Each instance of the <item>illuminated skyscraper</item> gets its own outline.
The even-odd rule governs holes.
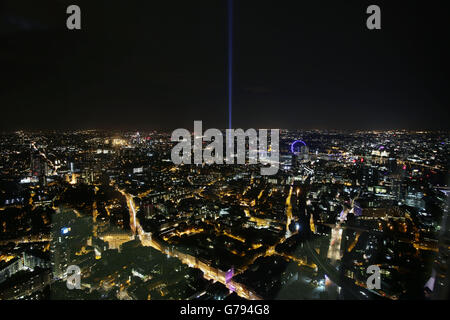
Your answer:
[[[432,275],[426,285],[432,292],[432,299],[447,300],[449,299],[449,292],[450,282],[449,284],[450,271],[449,267],[450,263],[450,252],[449,248],[450,238],[450,224],[449,217],[450,197],[449,199],[450,191],[447,189],[441,189],[442,193],[445,194],[445,198],[441,198],[442,202],[443,214],[440,229],[438,247],[438,252],[434,262]]]
[[[43,186],[47,186],[48,165],[47,163],[37,151],[35,151],[31,153],[30,160],[30,173],[32,178],[38,179],[39,183]]]

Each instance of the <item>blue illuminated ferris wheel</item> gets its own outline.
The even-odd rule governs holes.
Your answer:
[[[304,141],[300,140],[295,140],[291,145],[291,153],[296,154],[301,152],[302,144],[305,147],[307,147],[306,143]]]

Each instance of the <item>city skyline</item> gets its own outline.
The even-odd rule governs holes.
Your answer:
[[[449,300],[450,137],[447,62],[447,14],[440,0],[426,5],[418,1],[353,0],[343,1],[207,0],[167,2],[160,1],[54,0],[26,1],[0,0],[0,102],[2,113],[0,120],[0,300],[95,300],[169,301],[166,316],[277,315],[274,300],[371,300],[379,302]],[[300,310],[296,304],[292,309],[298,317]]]
[[[279,170],[273,175],[261,175],[260,164],[250,164],[250,153],[244,164],[227,165],[205,164],[174,164],[170,159],[174,143],[169,133],[153,132],[113,132],[96,130],[37,133],[16,132],[2,135],[0,165],[0,299],[174,300],[270,300],[274,299],[369,300],[441,299],[449,294],[445,266],[448,249],[443,245],[448,237],[448,173],[449,133],[424,132],[418,133],[400,131],[343,133],[322,131],[286,130],[280,132]],[[381,273],[380,287],[368,287],[366,269],[378,265]],[[79,286],[66,287],[73,277],[69,269],[80,271]]]

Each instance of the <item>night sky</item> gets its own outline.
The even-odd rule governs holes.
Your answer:
[[[88,128],[145,130],[149,129],[172,130],[181,126],[193,131],[193,120],[203,120],[205,128],[225,128],[228,124],[228,68],[227,0],[183,1],[131,1],[0,0],[0,131],[23,129],[81,129]],[[449,129],[448,74],[446,68],[448,57],[448,14],[443,5],[446,1],[366,1],[360,0],[298,1],[234,0],[233,79],[233,128],[263,127],[300,129],[314,128],[335,129]],[[77,3],[82,9],[82,31],[66,30],[66,6]],[[374,3],[381,7],[382,29],[371,31],[366,28],[366,7]]]

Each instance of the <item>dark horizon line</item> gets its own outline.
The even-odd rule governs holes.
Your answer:
[[[417,133],[423,132],[438,133],[450,133],[450,129],[435,129],[419,128],[415,129],[405,128],[375,128],[365,129],[361,128],[357,129],[353,128],[352,129],[332,128],[290,128],[264,127],[258,127],[248,128],[238,127],[233,130],[241,129],[245,130],[249,129],[253,129],[257,130],[262,129],[278,129],[282,131],[319,131],[350,132],[387,132],[391,131]],[[8,134],[20,132],[29,133],[33,133],[70,132],[91,131],[106,132],[147,132],[154,131],[158,133],[169,133],[176,129],[171,130],[140,128],[136,127],[132,128],[84,128],[80,127],[75,129],[70,128],[68,129],[59,129],[55,128],[51,129],[45,128],[37,129],[12,129],[0,131],[0,134]],[[230,129],[228,128],[214,128],[223,131]],[[206,127],[201,129],[204,131],[211,128]],[[193,132],[193,129],[185,128]]]

